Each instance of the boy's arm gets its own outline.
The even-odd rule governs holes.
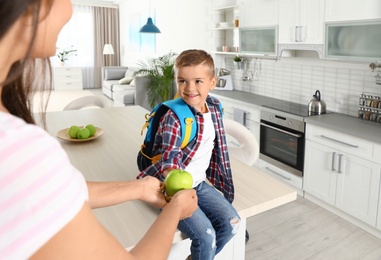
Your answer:
[[[164,179],[170,171],[174,169],[180,169],[184,167],[182,162],[183,154],[181,148],[181,126],[179,121],[177,117],[173,111],[169,110],[163,117],[160,123],[159,129],[160,129],[162,140],[161,145],[162,163],[161,168]]]

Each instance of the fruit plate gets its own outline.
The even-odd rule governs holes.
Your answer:
[[[61,130],[57,132],[57,138],[64,140],[65,140],[73,142],[83,142],[93,140],[103,135],[104,134],[104,130],[102,128],[96,127],[96,132],[93,136],[86,139],[79,139],[71,138],[68,134],[69,128],[66,128]]]

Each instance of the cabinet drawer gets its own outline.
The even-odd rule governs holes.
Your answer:
[[[260,159],[259,162],[259,167],[265,171],[268,174],[288,184],[301,190],[303,189],[303,182],[302,178],[285,171],[271,164]]]
[[[372,142],[359,138],[332,130],[313,125],[313,126],[307,124],[306,131],[306,138],[311,141],[312,141],[331,147],[340,151],[348,153],[359,157],[368,159],[374,161],[373,155],[374,145]]]
[[[74,77],[75,76],[82,77],[82,68],[55,68],[54,71],[54,76],[65,76],[69,75]]]
[[[54,80],[56,82],[80,82],[82,81],[82,77],[79,75],[55,75]]]

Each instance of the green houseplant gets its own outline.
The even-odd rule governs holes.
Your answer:
[[[137,71],[137,75],[143,75],[149,77],[151,81],[147,85],[147,100],[152,109],[156,105],[163,101],[168,100],[173,98],[173,88],[174,72],[173,68],[175,61],[175,57],[177,54],[173,52],[170,52],[166,54],[157,58],[149,58],[145,61],[139,61],[138,64],[141,68]]]
[[[60,60],[61,62],[65,62],[70,56],[75,55],[76,57],[76,54],[77,50],[75,49],[68,49],[68,50],[57,48],[57,56]]]
[[[239,70],[243,69],[244,65],[243,61],[243,57],[242,57],[238,55],[236,55],[233,59],[234,63]]]

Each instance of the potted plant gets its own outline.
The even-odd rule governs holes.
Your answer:
[[[173,68],[175,61],[175,57],[176,53],[170,52],[158,58],[148,58],[147,61],[139,61],[138,66],[139,64],[140,68],[137,72],[137,75],[143,75],[149,77],[151,81],[147,85],[147,100],[151,108],[163,101],[168,100],[173,98],[173,86],[174,72]]]
[[[236,55],[233,60],[235,65],[237,68],[238,69],[240,70],[244,68],[243,57],[242,57],[238,55]]]
[[[72,49],[73,46],[71,46],[71,49],[65,50],[67,49],[63,49],[57,48],[57,56],[61,62],[61,66],[64,66],[66,59],[67,61],[69,57],[73,55],[76,56],[77,54],[76,55],[77,50],[76,49]]]

